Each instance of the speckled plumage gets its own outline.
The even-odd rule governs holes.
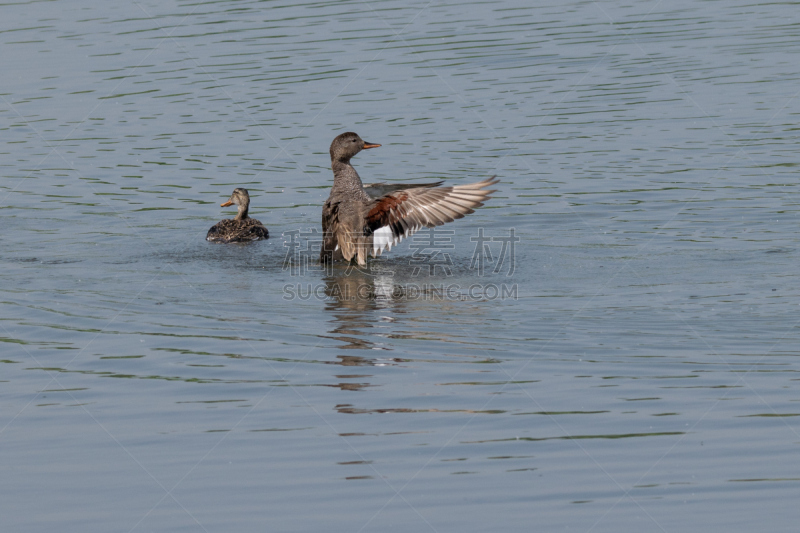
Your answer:
[[[238,206],[237,216],[233,219],[225,219],[219,222],[209,229],[206,240],[213,242],[226,243],[247,242],[269,238],[268,229],[257,219],[249,218],[248,214],[249,206],[249,192],[243,188],[236,188],[228,201],[221,204],[222,208],[234,204]]]

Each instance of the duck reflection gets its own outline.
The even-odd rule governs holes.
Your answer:
[[[333,314],[333,326],[328,336],[344,343],[341,348],[347,350],[393,350],[391,339],[407,339],[421,336],[446,342],[453,342],[451,335],[440,331],[418,330],[412,333],[398,329],[395,322],[409,311],[409,305],[413,310],[428,306],[428,302],[436,308],[433,312],[448,314],[457,304],[448,301],[442,293],[427,289],[425,284],[408,283],[408,276],[384,269],[378,260],[369,263],[370,270],[364,271],[350,267],[330,270],[324,280],[324,293],[327,298],[325,309]],[[378,364],[375,359],[349,356],[339,356],[341,361],[336,363],[346,366],[381,365],[401,362],[405,359],[381,357]],[[417,326],[419,321],[412,318]]]
[[[392,273],[379,271],[375,272],[364,271],[348,268],[349,269],[334,270],[331,275],[325,278],[325,293],[330,299],[327,305],[328,310],[338,310],[369,311],[392,307],[400,292],[393,282]]]
[[[325,294],[329,299],[326,303],[326,309],[334,314],[335,325],[329,335],[345,344],[340,349],[351,350],[386,350],[390,349],[378,340],[372,340],[377,336],[370,336],[368,332],[380,326],[380,320],[376,321],[374,312],[390,307],[395,307],[397,303],[392,298],[394,286],[390,275],[372,273],[349,268],[333,270],[330,276],[325,278]],[[376,364],[374,359],[354,356],[337,356],[342,360],[336,363],[345,366],[368,366]]]
[[[340,360],[327,363],[330,364],[335,364],[345,366],[375,366],[375,362],[373,359],[369,359],[362,357],[357,356],[341,355],[335,356]]]
[[[372,386],[368,383],[345,383],[344,382],[330,385],[324,385],[333,388],[338,388],[344,391],[359,391]]]
[[[383,277],[353,269],[334,269],[329,270],[329,276],[324,279],[324,294],[328,298],[324,307],[333,314],[332,328],[326,336],[343,343],[340,350],[389,350],[378,341],[371,339],[369,333],[375,326],[375,312],[388,304],[382,299],[391,286],[390,278]],[[335,356],[336,360],[326,361],[327,364],[349,367],[369,367],[393,364],[387,360],[361,356],[340,354]],[[335,376],[340,379],[358,379],[358,382],[341,382],[325,386],[337,388],[343,391],[361,391],[373,385],[363,380],[372,376],[363,374],[343,374]]]
[[[410,291],[416,286],[408,280],[419,281],[403,273],[388,271],[380,261],[371,261],[366,269],[348,267],[328,269],[320,288],[326,298],[324,305],[331,317],[328,323],[326,337],[341,343],[336,349],[339,354],[328,358],[327,364],[348,367],[375,367],[404,365],[411,359],[393,354],[397,348],[396,339],[422,338],[447,342],[453,341],[447,333],[431,331],[426,321],[420,321],[415,310],[447,314],[454,304],[443,298],[430,297],[427,293]],[[370,387],[381,386],[372,382],[373,376],[347,374],[335,376],[343,381],[326,385],[345,391],[362,391]],[[361,411],[351,405],[343,404],[336,409],[343,413],[356,413]],[[409,323],[402,319],[410,314]],[[358,355],[353,355],[353,350],[359,350]],[[395,412],[408,412],[401,408]],[[347,383],[351,378],[354,383]]]

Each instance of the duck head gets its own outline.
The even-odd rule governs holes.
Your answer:
[[[239,220],[248,218],[248,212],[250,199],[247,189],[243,188],[235,188],[229,200],[221,204],[221,207],[226,207],[232,205],[238,205],[238,213],[234,220]]]
[[[333,141],[330,148],[331,161],[340,161],[346,163],[354,156],[362,150],[365,149],[380,147],[381,145],[364,141],[357,133],[351,132],[347,132],[337,136]]]

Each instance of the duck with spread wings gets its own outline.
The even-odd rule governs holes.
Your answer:
[[[323,239],[320,261],[324,263],[337,260],[355,261],[361,266],[365,266],[368,256],[376,257],[423,227],[436,227],[474,212],[474,208],[481,207],[494,191],[487,189],[499,181],[493,178],[466,185],[442,186],[442,181],[414,185],[402,184],[373,184],[364,186],[357,172],[350,163],[351,158],[364,149],[376,148],[382,145],[363,141],[357,133],[348,132],[335,137],[330,148],[331,163],[334,176],[334,184],[329,197],[323,207],[322,219]]]

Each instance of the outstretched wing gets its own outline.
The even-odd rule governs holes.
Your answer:
[[[378,256],[385,250],[389,250],[404,238],[409,236],[423,227],[436,227],[474,212],[474,208],[481,207],[494,191],[486,189],[499,181],[493,178],[472,184],[443,187],[433,187],[427,186],[402,189],[384,195],[373,202],[367,213],[364,231],[365,235],[372,235],[372,246],[370,252],[371,256]]]
[[[421,184],[414,184],[394,183],[390,184],[384,183],[379,183],[363,184],[364,191],[372,198],[376,199],[393,192],[405,189],[414,188],[430,188],[439,186],[443,183],[443,179],[439,181]]]

